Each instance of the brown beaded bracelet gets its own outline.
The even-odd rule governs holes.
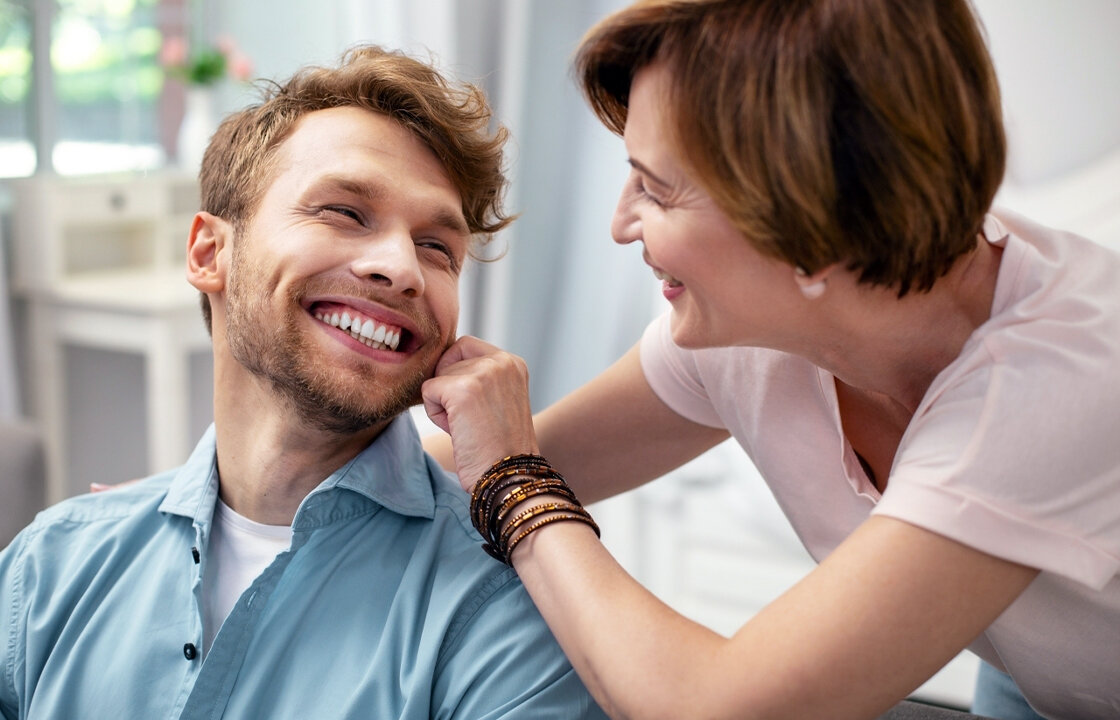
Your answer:
[[[518,482],[517,477],[521,475],[537,478],[560,477],[542,457],[534,455],[521,455],[504,458],[486,471],[476,484],[472,493],[472,507],[475,524],[484,523],[491,512],[497,499],[504,496],[499,491]]]
[[[502,459],[485,472],[472,490],[470,512],[472,523],[484,540],[483,548],[487,553],[506,564],[511,564],[512,549],[531,533],[548,524],[559,521],[578,521],[588,525],[599,535],[600,531],[597,525],[559,473],[541,455],[513,455]],[[539,494],[558,496],[562,500],[540,503],[518,512],[517,508]]]
[[[555,522],[570,521],[579,521],[591,526],[598,536],[600,535],[598,526],[588,517],[581,515],[565,515],[552,515],[542,519],[524,529],[521,533],[511,540],[505,550],[505,560],[506,564],[512,565],[512,555],[513,551],[518,544],[532,533],[548,524]]]
[[[477,529],[486,524],[490,518],[498,498],[503,497],[501,490],[518,483],[517,475],[526,475],[539,478],[550,477],[562,479],[540,455],[519,455],[505,458],[486,471],[476,484],[472,493],[472,521]]]
[[[533,506],[512,518],[501,532],[499,539],[499,546],[507,548],[510,538],[527,522],[538,516],[559,511],[564,511],[576,514],[588,514],[584,508],[576,503],[566,502],[552,502]]]
[[[562,496],[573,502],[579,503],[571,489],[561,480],[552,479],[548,480],[531,479],[519,485],[508,494],[490,517],[491,524],[497,526],[504,524],[503,520],[515,506],[534,496],[542,494],[554,494]]]

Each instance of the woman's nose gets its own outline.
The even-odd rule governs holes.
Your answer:
[[[611,235],[615,242],[621,244],[627,244],[641,239],[641,226],[639,218],[633,207],[633,199],[628,188],[624,188],[620,196],[611,221]]]

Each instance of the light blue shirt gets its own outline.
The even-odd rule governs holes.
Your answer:
[[[280,554],[240,597],[203,661],[200,595],[208,539],[218,488],[213,427],[208,431],[183,467],[122,489],[70,499],[41,513],[0,555],[0,714],[8,719],[144,718],[390,719],[603,718],[546,627],[514,572],[485,554],[469,521],[465,493],[424,451],[408,415],[395,420],[372,445],[306,496],[294,517],[292,548]]]

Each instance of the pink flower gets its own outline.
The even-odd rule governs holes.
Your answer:
[[[240,51],[230,35],[220,35],[212,45],[201,45],[192,49],[182,36],[170,36],[165,39],[160,49],[159,60],[168,76],[176,78],[189,85],[211,85],[220,81],[228,75],[239,81],[248,81],[254,73],[253,63],[247,55]]]
[[[237,53],[237,47],[235,41],[230,35],[222,34],[215,39],[215,47],[224,55],[228,57]]]
[[[188,47],[186,42],[181,36],[172,36],[165,39],[159,54],[159,61],[162,66],[167,67],[180,67],[185,64],[188,56]]]
[[[252,77],[254,70],[252,60],[246,55],[238,51],[235,51],[228,56],[227,65],[230,75],[235,79],[241,81],[247,81]]]

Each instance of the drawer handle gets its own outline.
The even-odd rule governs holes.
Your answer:
[[[124,209],[126,205],[126,196],[120,192],[111,194],[109,201],[110,205],[113,210],[120,211]]]

